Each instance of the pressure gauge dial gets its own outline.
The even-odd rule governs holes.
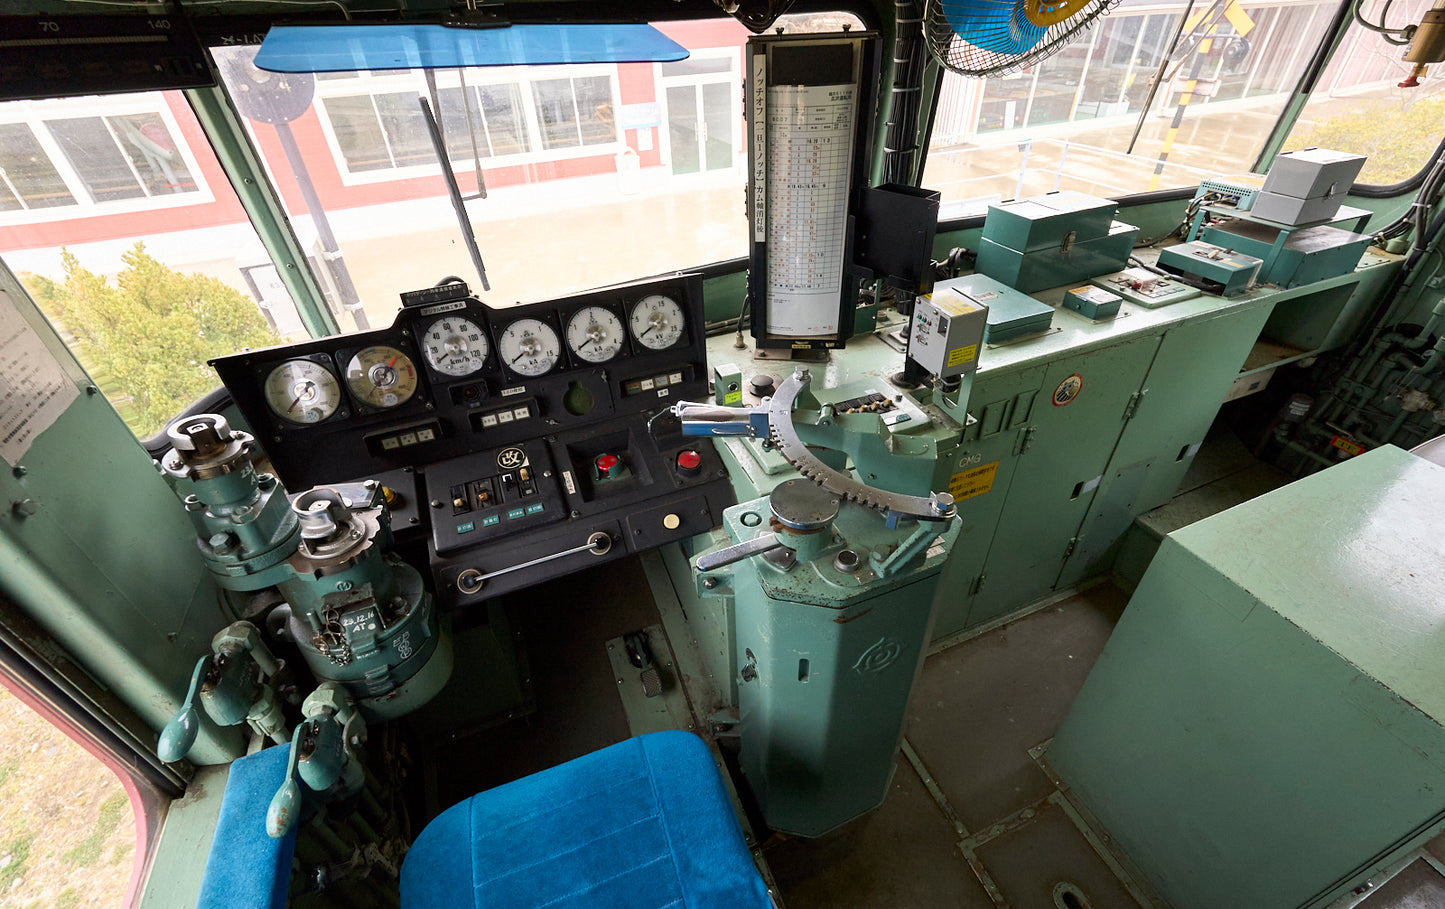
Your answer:
[[[680,338],[685,326],[685,320],[681,307],[672,298],[658,294],[646,296],[633,307],[630,318],[631,329],[634,337],[648,349],[661,350],[674,346]]]
[[[412,397],[417,387],[417,374],[415,365],[407,355],[394,347],[379,345],[361,349],[349,361],[346,371],[347,386],[359,401],[373,408],[386,409],[400,406]]]
[[[510,323],[498,339],[500,357],[509,369],[518,374],[529,377],[541,376],[552,369],[560,357],[560,341],[556,332],[551,326],[538,319],[524,318]]]
[[[265,380],[263,388],[265,400],[272,412],[285,421],[301,425],[322,422],[336,412],[342,397],[340,387],[335,375],[323,365],[309,359],[292,359],[284,362],[272,369]]]
[[[478,371],[485,364],[489,351],[489,343],[483,329],[473,321],[459,317],[442,317],[434,321],[425,329],[423,350],[426,360],[434,370],[447,376],[462,377]]]
[[[610,360],[618,354],[624,341],[624,330],[620,319],[610,310],[597,306],[588,306],[574,313],[566,325],[566,337],[569,348],[580,358],[591,363],[601,363]]]

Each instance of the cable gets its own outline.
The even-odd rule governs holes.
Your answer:
[[[1353,13],[1355,21],[1362,27],[1370,31],[1380,34],[1383,40],[1393,45],[1400,46],[1409,44],[1412,39],[1417,27],[1413,24],[1400,29],[1392,29],[1384,26],[1384,21],[1394,0],[1386,0],[1380,14],[1380,25],[1365,21],[1362,11],[1364,0],[1357,0],[1353,5]]]

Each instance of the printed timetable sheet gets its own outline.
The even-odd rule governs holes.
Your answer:
[[[857,87],[845,84],[771,86],[767,88],[767,212],[769,244],[766,283],[768,320],[767,333],[807,338],[836,334],[838,327]]]

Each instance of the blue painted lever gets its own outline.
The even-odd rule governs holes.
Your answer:
[[[159,737],[157,753],[162,761],[169,763],[181,760],[187,755],[197,739],[200,727],[200,721],[197,709],[197,701],[200,684],[209,667],[212,656],[208,654],[199,659],[193,671],[191,681],[180,710],[175,717],[166,724]]]

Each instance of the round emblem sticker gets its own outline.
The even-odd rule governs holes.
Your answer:
[[[1079,374],[1072,374],[1058,384],[1052,395],[1052,402],[1054,406],[1064,406],[1072,402],[1079,394],[1083,385],[1083,377]]]

